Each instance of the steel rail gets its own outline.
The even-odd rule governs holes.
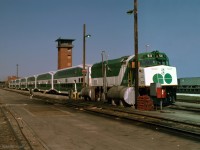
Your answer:
[[[190,111],[193,112],[200,112],[200,108],[196,108],[188,106],[169,106],[168,108],[176,110]]]
[[[20,132],[24,139],[24,138],[30,149],[33,150],[33,148],[32,145],[30,144],[30,141],[27,138],[23,132],[22,129],[17,119],[16,118],[10,110],[4,106],[4,109],[7,110],[16,122],[19,130],[20,130]],[[24,146],[21,144],[20,148],[23,147],[23,150],[25,145]],[[12,125],[10,124],[11,128],[13,128]],[[17,137],[18,138],[18,140],[21,140]],[[22,142],[20,141],[20,143]],[[16,136],[18,136],[16,135]],[[14,130],[14,129],[13,130]]]
[[[16,140],[18,144],[20,150],[24,150],[24,147],[21,141],[17,135],[17,134],[11,124],[11,123],[8,118],[4,110],[7,110],[1,106],[0,109],[1,107],[1,111],[4,117],[5,117],[8,124],[9,128]]]

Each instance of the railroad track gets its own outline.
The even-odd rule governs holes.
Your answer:
[[[30,143],[23,133],[21,127],[19,123],[15,117],[10,111],[10,110],[5,107],[6,106],[1,106],[1,111],[8,125],[7,127],[8,127],[11,132],[11,134],[8,134],[7,137],[4,137],[5,143],[2,147],[4,149],[15,149],[26,150],[28,149],[33,150],[33,149]],[[10,137],[15,138],[12,140],[16,141],[16,144],[14,144],[10,145]],[[3,130],[2,132],[4,132]],[[6,128],[5,129],[6,131]]]
[[[69,107],[72,107],[77,109],[81,109],[88,112],[93,113],[101,114],[117,118],[127,119],[128,120],[140,122],[158,127],[159,127],[170,130],[174,132],[178,132],[180,134],[184,134],[193,138],[200,139],[200,124],[195,124],[188,122],[175,120],[175,119],[159,117],[157,116],[148,115],[147,113],[143,113],[139,111],[135,110],[134,112],[132,108],[122,108],[110,106],[105,104],[101,102],[93,102],[80,100],[76,100],[74,101],[70,100],[54,101],[52,97],[48,100],[49,98],[45,96],[38,96],[36,95],[35,97],[45,101],[47,101],[51,103],[58,103],[66,105]]]
[[[181,106],[171,105],[173,106],[169,106],[168,108],[178,110],[189,111],[193,112],[200,113],[200,108],[196,108],[188,106]]]
[[[183,99],[179,98],[175,101],[180,102],[184,102],[193,103],[200,104],[200,102],[199,97],[194,97],[196,98],[191,99],[193,98],[187,98],[185,99],[181,98]]]
[[[161,127],[161,128],[170,130],[174,132],[177,132],[181,134],[186,135],[199,140],[200,138],[200,124],[195,124],[188,122],[175,120],[175,119],[159,117],[157,116],[148,115],[147,113],[143,113],[138,111],[133,111],[132,108],[122,108],[110,106],[100,103],[89,102],[85,104],[84,102],[68,102],[64,105],[70,106],[68,107],[78,108],[88,112],[93,113],[101,114],[117,118],[120,118],[133,121],[141,122],[143,123],[152,125],[157,127]]]
[[[8,149],[12,147],[13,148],[18,148],[22,145],[20,140],[18,140],[18,138],[15,132],[10,123],[8,118],[7,118],[6,114],[2,108],[1,106],[0,109],[0,123],[1,121],[0,130],[0,137],[1,141],[0,145],[0,149]]]
[[[10,145],[10,141],[9,140],[11,135],[10,134],[8,135],[7,144],[6,144],[1,148],[6,149],[10,149],[31,150],[38,149],[43,150],[48,149],[45,144],[43,144],[28,126],[23,120],[23,119],[16,115],[16,113],[12,110],[11,112],[11,109],[9,105],[4,106],[6,105],[1,104],[0,108],[3,115],[7,122],[8,122],[10,131],[12,131],[12,135],[17,143],[18,144],[12,145]]]

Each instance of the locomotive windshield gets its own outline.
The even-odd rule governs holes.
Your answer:
[[[140,54],[139,60],[140,62],[140,66],[143,67],[153,66],[160,65],[165,65],[169,66],[169,60],[167,56],[163,53],[161,53],[158,51],[154,51],[150,53],[144,53]]]
[[[151,59],[145,59],[140,61],[140,66],[145,67],[151,66],[162,65],[167,65],[168,66],[169,65],[169,61],[167,60],[152,59]]]
[[[168,67],[169,63],[167,60],[160,60],[156,62],[158,63],[156,64],[161,65],[167,65]]]

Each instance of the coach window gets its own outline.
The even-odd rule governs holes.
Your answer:
[[[79,78],[79,83],[82,83],[83,82],[83,78]]]
[[[83,78],[79,78],[81,79],[81,83],[83,83]]]

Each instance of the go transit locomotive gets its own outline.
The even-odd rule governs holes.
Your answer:
[[[84,97],[85,99],[98,100],[104,100],[108,101],[113,100],[117,103],[122,102],[127,105],[135,105],[134,94],[135,70],[134,55],[130,56],[124,56],[116,59],[108,60],[96,63],[92,65],[86,65],[86,85],[87,86],[83,87],[83,75],[82,73],[83,69],[82,65],[80,65],[39,75],[35,75],[27,78],[19,79],[15,81],[10,81],[10,87],[14,88],[16,87],[20,88],[21,84],[20,81],[23,81],[23,87],[31,88],[35,90],[42,91],[67,94],[71,97]],[[161,93],[161,97],[165,105],[171,104],[175,98],[176,93],[175,89],[177,85],[177,76],[175,67],[170,66],[168,58],[166,54],[158,51],[148,52],[138,54],[139,70],[139,96],[146,95],[156,104],[160,102],[160,98],[157,93]],[[156,93],[158,88],[160,92]]]
[[[134,55],[126,56],[116,59],[106,61],[97,63],[92,65],[91,70],[91,82],[90,86],[83,89],[81,94],[86,97],[87,96],[93,99],[106,99],[113,99],[131,105],[135,105],[134,94],[134,83],[135,79],[134,75],[135,71],[134,60]],[[156,84],[163,93],[163,97],[161,97],[164,105],[168,105],[172,103],[175,99],[176,95],[175,89],[177,85],[177,79],[176,68],[169,65],[169,60],[166,54],[162,53],[158,51],[154,51],[152,52],[141,53],[138,55],[139,69],[139,95],[148,95],[154,102],[154,104],[159,104],[160,100],[157,95],[156,90],[158,89],[151,89],[155,87],[150,85],[153,83]]]

